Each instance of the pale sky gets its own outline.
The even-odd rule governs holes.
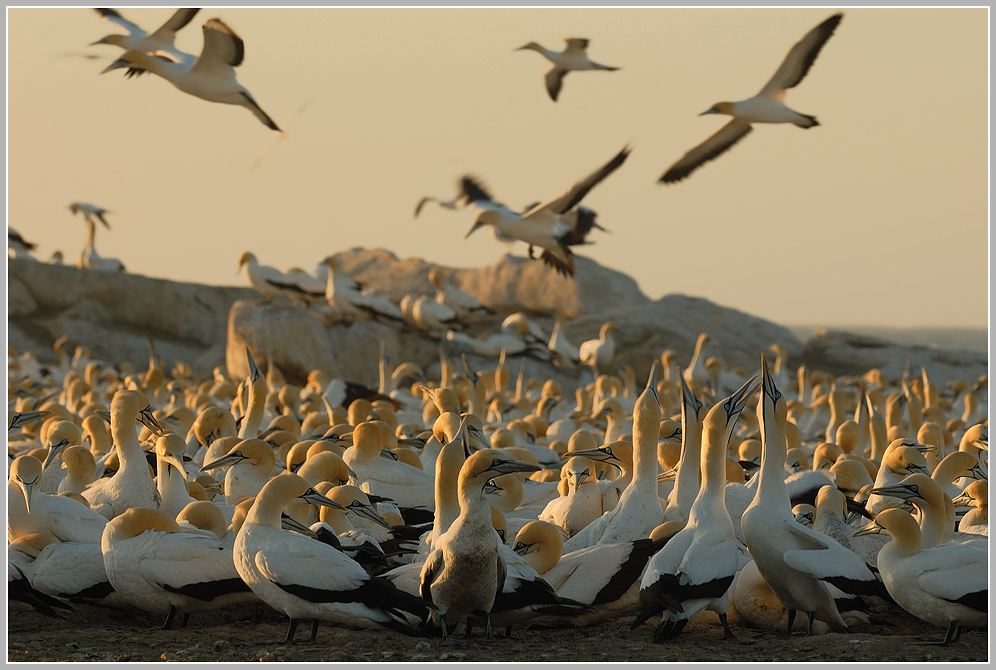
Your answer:
[[[988,9],[850,9],[802,83],[787,94],[786,104],[821,121],[817,128],[762,124],[730,151],[675,185],[657,185],[658,178],[682,154],[724,124],[728,117],[698,115],[717,101],[750,98],[769,79],[790,47],[835,9],[514,8],[496,9],[203,9],[178,36],[177,48],[199,54],[204,21],[218,16],[245,40],[245,58],[237,77],[286,134],[282,139],[243,108],[211,103],[184,94],[153,74],[126,81],[122,70],[100,75],[121,49],[86,45],[120,29],[89,8],[7,9],[8,221],[46,259],[58,248],[72,263],[85,245],[85,227],[67,206],[77,200],[108,208],[111,230],[98,230],[96,249],[146,276],[216,285],[246,285],[236,272],[239,253],[252,250],[263,264],[311,269],[327,255],[355,247],[377,248],[454,267],[484,267],[498,260],[505,248],[485,229],[464,240],[474,214],[429,207],[413,220],[413,207],[423,195],[452,198],[462,173],[478,174],[497,199],[515,208],[556,196],[630,143],[635,149],[625,164],[584,198],[611,234],[595,231],[578,253],[631,275],[652,300],[674,292],[696,296],[786,325],[930,327],[985,327],[988,322]],[[550,64],[537,52],[514,50],[531,40],[558,51],[569,36],[590,38],[589,57],[621,71],[570,73],[556,104],[548,98],[542,79]],[[127,8],[121,14],[149,30],[171,15],[173,8]]]

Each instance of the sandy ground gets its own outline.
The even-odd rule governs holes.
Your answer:
[[[315,645],[257,644],[261,640],[284,639],[287,619],[267,610],[260,624],[251,624],[251,606],[234,607],[221,612],[192,614],[187,629],[160,630],[161,621],[153,621],[141,613],[78,606],[62,621],[32,612],[8,612],[8,662],[82,661],[87,662],[247,662],[251,661],[419,663],[525,662],[536,663],[619,662],[986,662],[988,658],[988,631],[966,631],[957,642],[946,647],[916,644],[922,637],[943,637],[944,630],[927,625],[897,609],[879,616],[883,620],[851,633],[805,637],[732,626],[737,639],[724,641],[719,624],[691,623],[674,642],[662,646],[650,642],[656,622],[651,620],[631,631],[632,615],[582,629],[514,629],[511,638],[485,642],[477,637],[446,644],[437,639],[412,638],[390,631],[353,631],[323,623]],[[297,637],[306,637],[311,629],[306,623],[298,628]]]

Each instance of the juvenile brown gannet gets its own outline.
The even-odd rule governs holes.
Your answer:
[[[889,594],[904,610],[929,623],[947,628],[944,639],[933,642],[945,645],[957,641],[961,626],[982,627],[987,626],[988,594],[988,550],[984,547],[960,545],[946,545],[933,548],[923,547],[918,526],[910,514],[902,510],[888,508],[876,516],[875,521],[856,532],[857,535],[885,532],[893,538],[879,552],[878,568]]]
[[[703,609],[708,609],[717,613],[724,629],[724,638],[734,638],[727,621],[728,590],[738,569],[739,556],[733,523],[726,508],[726,453],[738,418],[759,384],[756,374],[729,397],[715,404],[705,416],[702,426],[701,485],[689,512],[687,524],[664,545],[649,561],[641,582],[640,603],[642,611],[633,624],[633,628],[654,615],[661,614],[663,619],[654,632],[653,641],[658,643],[667,642],[675,638],[694,614]]]
[[[506,568],[499,552],[499,538],[492,525],[490,507],[485,501],[484,488],[491,479],[502,474],[539,471],[538,466],[513,460],[501,450],[481,449],[467,458],[460,470],[458,485],[460,514],[445,532],[436,539],[436,546],[426,559],[420,575],[420,593],[423,599],[435,606],[431,617],[441,625],[443,639],[449,638],[449,631],[471,614],[484,614],[485,637],[491,638],[491,610],[505,583]]]
[[[621,166],[631,152],[630,147],[624,147],[619,153],[603,166],[575,184],[558,197],[535,206],[522,214],[516,214],[506,209],[484,209],[478,213],[472,227],[464,237],[468,237],[479,228],[486,225],[494,226],[504,236],[523,241],[530,245],[544,248],[541,259],[560,273],[571,277],[574,273],[573,254],[568,243],[574,237],[575,227],[564,220],[564,215],[577,206],[583,197],[596,185]]]
[[[703,142],[690,150],[664,173],[659,181],[665,183],[677,182],[687,177],[702,164],[719,156],[752,131],[752,123],[791,123],[801,128],[808,128],[819,125],[815,117],[796,112],[785,105],[784,100],[787,90],[799,84],[808,72],[820,51],[844,16],[838,12],[811,30],[790,50],[774,75],[754,97],[737,102],[719,102],[700,115],[713,114],[727,114],[734,118]]]
[[[570,71],[593,70],[615,71],[621,68],[608,66],[592,61],[588,57],[586,51],[590,41],[585,38],[564,38],[566,48],[561,52],[546,49],[534,41],[528,43],[516,50],[535,50],[555,65],[545,75],[546,88],[552,100],[556,102],[562,86],[563,79]]]
[[[128,50],[119,59],[103,70],[103,72],[124,67],[129,68],[129,72],[145,70],[160,76],[181,91],[211,102],[243,106],[253,113],[262,123],[272,130],[281,131],[274,121],[262,110],[248,91],[238,83],[234,68],[242,63],[245,49],[243,40],[220,19],[212,18],[203,25],[204,44],[200,54],[193,64],[176,62],[164,57],[150,55],[140,51]]]

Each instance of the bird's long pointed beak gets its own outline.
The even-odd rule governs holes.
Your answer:
[[[200,472],[205,472],[220,467],[228,465],[233,465],[240,462],[246,458],[244,456],[237,454],[228,454],[219,459],[207,464],[200,468]]]
[[[246,346],[246,352],[249,370],[249,378],[250,382],[254,382],[262,377],[261,372],[249,348]]]
[[[25,502],[26,511],[30,516],[30,510],[31,498],[34,487],[38,480],[37,478],[30,482],[18,481],[19,485],[22,490]]]
[[[872,522],[862,527],[853,533],[853,536],[885,533],[885,530],[877,522],[873,521]]]
[[[727,399],[724,405],[724,408],[727,414],[727,423],[735,422],[746,405],[749,399],[761,383],[758,375],[754,375]]]
[[[476,223],[474,223],[470,230],[466,233],[465,238],[466,239],[479,228],[483,225],[477,221]]]
[[[513,461],[505,461],[491,466],[490,470],[498,471],[503,474],[506,474],[518,472],[536,472],[542,469],[538,466],[530,463],[521,462],[512,460]]]
[[[368,519],[386,529],[390,530],[393,527],[370,505],[355,502],[348,506],[349,511],[357,515]]]
[[[281,516],[281,528],[287,530],[300,533],[308,536],[317,539],[317,534],[312,531],[309,527],[290,516],[282,513]]]
[[[762,377],[762,387],[764,395],[770,399],[773,406],[781,396],[775,384],[765,357],[762,353],[761,357]]]
[[[902,499],[909,499],[919,497],[917,492],[904,483],[891,486],[874,488],[869,491],[870,494],[889,496]]]
[[[317,491],[313,488],[309,488],[306,492],[299,496],[299,499],[309,503],[344,511],[348,509],[339,503],[328,498]]]
[[[162,426],[154,416],[151,409],[151,406],[148,406],[140,412],[138,420],[157,436],[165,434],[165,432]]]
[[[69,440],[64,438],[61,442],[51,445],[47,455],[43,464],[43,469],[47,468],[57,455],[63,451],[69,444]]]

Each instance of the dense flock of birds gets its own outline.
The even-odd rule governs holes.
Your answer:
[[[522,626],[586,626],[621,616],[637,625],[655,619],[654,642],[672,641],[692,617],[717,616],[727,638],[735,635],[730,624],[807,633],[859,630],[870,618],[898,607],[945,630],[944,643],[955,641],[963,627],[985,627],[987,619],[987,379],[953,381],[942,389],[923,371],[890,381],[876,368],[859,377],[836,377],[801,366],[791,376],[780,346],[771,365],[762,354],[759,374],[711,369],[696,359],[683,370],[669,349],[655,362],[642,392],[628,369],[567,390],[553,379],[513,378],[503,357],[494,368],[457,370],[445,356],[432,380],[416,364],[382,362],[377,390],[312,370],[304,387],[288,382],[272,363],[264,376],[247,348],[248,376],[237,384],[217,368],[212,379],[198,380],[184,363],[167,370],[151,349],[148,370],[102,364],[79,346],[71,357],[60,341],[58,365],[42,365],[30,355],[9,355],[8,602],[55,616],[67,607],[132,607],[185,624],[190,614],[245,603],[265,605],[290,619],[285,642],[315,641],[320,621],[355,629],[386,629],[443,638]],[[294,637],[300,622],[311,622],[310,638]]]
[[[719,623],[728,638],[736,625],[809,633],[852,631],[896,607],[945,630],[941,643],[956,641],[963,627],[986,627],[988,595],[987,454],[987,377],[934,384],[923,369],[892,380],[874,369],[859,377],[837,377],[801,366],[790,376],[783,349],[753,374],[704,357],[705,333],[685,367],[666,350],[641,391],[630,368],[613,366],[613,323],[578,348],[566,341],[561,314],[549,338],[521,312],[504,319],[501,332],[481,339],[460,333],[460,324],[490,310],[436,269],[430,277],[436,296],[407,296],[398,304],[361,286],[330,256],[313,272],[276,270],[245,251],[237,263],[251,285],[270,299],[284,296],[308,305],[322,301],[345,318],[393,319],[498,360],[492,368],[459,370],[443,354],[433,379],[411,361],[393,367],[383,356],[376,390],[313,369],[304,386],[289,383],[270,361],[265,376],[247,349],[248,377],[198,379],[186,363],[167,368],[151,351],[147,371],[95,360],[81,347],[71,356],[60,339],[57,365],[43,365],[29,354],[8,353],[8,603],[48,615],[91,605],[137,609],[185,626],[190,614],[248,603],[269,607],[290,620],[285,642],[315,642],[320,623],[446,638],[521,626],[584,626],[626,616],[634,628],[653,618],[655,643],[674,640],[692,617]],[[199,57],[175,50],[174,37],[199,11],[185,8],[148,34],[112,9],[96,11],[128,32],[99,40],[125,50],[105,71],[152,72],[191,96],[246,107],[269,128],[280,129],[234,77],[244,55],[243,41],[218,18],[203,23],[204,45]],[[427,197],[418,203],[477,210],[470,233],[489,225],[503,243],[524,242],[557,272],[574,275],[572,252],[600,224],[580,200],[627,159],[628,147],[561,195],[517,212],[497,202],[474,177],[463,177],[454,200]],[[801,38],[756,97],[706,110],[733,119],[666,170],[661,182],[679,181],[750,133],[753,123],[818,124],[784,105],[785,91],[800,83],[843,16],[836,13]],[[569,71],[617,69],[587,59],[588,39],[569,38],[562,53],[527,44],[554,64],[544,80],[554,102]],[[510,362],[515,355],[591,368],[591,381],[569,390],[553,379],[512,378]],[[96,254],[95,233],[108,211],[86,203],[73,203],[88,229],[77,267],[122,272],[123,263]],[[30,258],[33,245],[8,228],[9,256]],[[312,623],[307,640],[294,636],[301,622]]]

